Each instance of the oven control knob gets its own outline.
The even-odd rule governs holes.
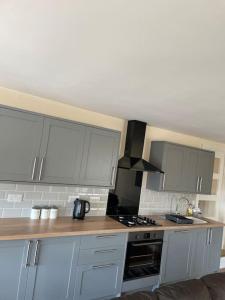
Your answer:
[[[141,239],[141,235],[138,235],[137,233],[136,238],[137,239]]]

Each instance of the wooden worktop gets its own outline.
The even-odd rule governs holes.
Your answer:
[[[184,230],[198,228],[218,227],[222,227],[225,225],[211,220],[206,220],[210,223],[205,224],[191,225],[179,225],[168,220],[164,220],[159,216],[152,216],[161,226],[145,227],[139,227],[129,228],[106,216],[107,217],[86,217],[85,220],[74,220],[70,217],[61,217],[55,220],[31,220],[28,218],[16,218],[0,219],[0,240],[34,239],[39,238],[75,236],[97,234],[121,233],[124,232],[147,231],[164,230]]]

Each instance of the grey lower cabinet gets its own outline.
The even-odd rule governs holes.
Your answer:
[[[150,162],[162,170],[165,174],[154,173],[156,174],[148,174],[147,187],[154,190],[162,191],[183,192],[201,194],[211,194],[212,181],[213,175],[213,171],[215,152],[195,148],[162,141],[153,141],[151,145]]]
[[[118,155],[120,139],[120,135],[116,132],[101,129],[88,127],[85,142],[84,153],[81,171],[80,184],[87,185],[95,186],[97,185],[109,187],[113,187],[115,182],[117,166],[118,159]]]
[[[38,240],[22,241],[24,240],[12,241],[0,241],[0,299],[9,300],[81,300],[110,299],[120,294],[122,289],[123,273],[125,258],[127,234],[105,234],[103,235],[97,235],[81,237],[49,238]]]
[[[111,299],[119,295],[120,295],[122,289],[123,275],[127,241],[127,234],[105,234],[103,235],[94,235],[81,238],[81,248],[78,263],[79,264],[76,283],[75,294],[75,300],[88,300],[107,299]]]
[[[100,299],[110,299],[120,294],[122,285],[121,286],[123,275],[123,263],[120,261],[112,261],[114,262],[92,265],[82,266],[78,268],[77,284],[77,288],[75,289],[76,293],[75,299],[83,300]]]
[[[211,273],[217,272],[219,270],[223,233],[223,228],[208,228],[204,229],[186,230],[165,231],[161,265],[161,283],[166,283],[198,278]]]
[[[185,280],[189,278],[189,267],[191,256],[192,230],[177,230],[175,231],[166,231],[164,235],[164,240],[162,252],[161,269],[161,283],[175,282]]]
[[[1,241],[0,244],[0,299],[9,300],[20,300],[24,299],[26,291],[27,277],[28,273],[28,269],[26,265],[27,261],[28,242],[19,240],[20,241]]]
[[[77,270],[76,267],[77,263],[80,240],[79,238],[51,238],[42,240],[32,241],[33,248],[30,254],[30,264],[28,270],[28,277],[26,294],[25,299],[28,300],[53,300],[57,299],[62,300],[70,300],[74,299],[74,288]]]
[[[44,118],[33,114],[9,109],[0,108],[0,141],[1,139],[0,148],[0,181],[27,181],[25,182],[33,181],[35,176],[34,172],[39,154],[40,146],[42,135]]]
[[[115,181],[120,140],[120,133],[116,131],[112,130],[94,127],[87,125],[55,118],[48,117],[33,113],[17,110],[5,108],[0,108],[0,137],[1,141],[0,146],[0,181],[8,181],[51,184],[80,185],[113,187]]]

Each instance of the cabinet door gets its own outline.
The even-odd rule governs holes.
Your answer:
[[[179,231],[171,231],[165,232],[161,264],[161,282],[163,283],[180,281],[189,279],[190,255],[191,251],[192,231],[188,230],[181,230]]]
[[[102,129],[92,128],[88,127],[87,131],[88,131],[86,138],[84,155],[83,160],[82,167],[80,184],[84,185],[101,186],[111,187],[114,186],[115,179],[118,159],[118,154],[120,139],[120,133]]]
[[[3,240],[0,244],[0,299],[9,300],[20,300],[24,299],[26,286],[27,274],[26,260],[28,252],[28,242],[24,241],[11,241],[7,242]]]
[[[165,152],[164,154],[162,170],[165,172],[164,177],[165,175],[162,185],[163,183],[163,190],[168,191],[182,191],[182,185],[181,187],[182,182],[183,160],[184,158],[183,147],[171,144],[166,144],[165,147]]]
[[[199,178],[200,176],[199,192],[197,193],[202,194],[211,194],[212,183],[213,173],[214,162],[215,154],[214,152],[206,151],[199,150],[198,159],[198,166],[197,171]]]
[[[0,111],[0,141],[1,139],[0,148],[0,180],[9,181],[33,181],[35,162],[39,155],[43,126],[43,118],[32,114],[1,108]]]
[[[74,299],[79,300],[110,299],[121,293],[121,290],[123,274],[123,270],[122,269],[123,263],[119,261],[119,262],[104,263],[100,265],[84,266],[79,267],[76,285],[75,291],[76,290]]]
[[[181,187],[183,192],[196,193],[197,191],[197,183],[198,179],[197,172],[198,154],[198,150],[186,147],[183,147],[184,154],[183,157],[182,177]]]
[[[206,249],[205,264],[204,275],[209,274],[216,272],[218,272],[220,267],[220,263],[222,244],[223,232],[223,228],[209,228],[207,232],[207,242]]]
[[[43,140],[41,150],[41,155],[39,173],[39,181],[46,183],[76,184],[78,184],[79,178],[84,144],[85,130],[85,126],[64,121],[47,118],[46,120],[45,118]]]
[[[205,275],[205,267],[206,253],[206,249],[208,229],[197,229],[192,231],[192,240],[191,259],[190,274],[190,278],[194,279],[199,278]]]
[[[58,299],[62,300],[66,299],[69,300],[73,299],[75,282],[77,258],[78,258],[79,238],[53,238],[34,242],[34,249],[35,247],[33,258],[34,266],[30,268],[29,273],[28,289],[26,296],[26,300],[54,300]]]

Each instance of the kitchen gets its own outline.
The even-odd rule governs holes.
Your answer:
[[[225,300],[225,124],[225,91],[224,87],[225,69],[225,7],[222,1],[169,0],[128,0],[62,1],[2,0],[0,4],[0,264],[0,300]]]
[[[154,157],[154,144],[157,148],[161,142],[153,142],[149,161],[142,158],[147,124],[139,121],[129,121],[125,133],[125,155],[118,160],[121,132],[28,111],[2,106],[0,112],[2,142],[0,149],[0,162],[2,166],[0,174],[2,189],[6,189],[4,203],[15,206],[3,209],[0,234],[0,257],[4,272],[0,273],[1,299],[84,299],[110,299],[125,293],[145,289],[150,290],[162,284],[196,278],[219,270],[223,228],[223,224],[212,220],[200,221],[194,218],[194,224],[178,224],[165,219],[165,215],[143,216],[138,214],[141,198],[143,174],[150,176],[162,177],[153,189],[166,188],[165,169],[169,177],[169,168],[152,161]],[[29,218],[32,211],[30,206],[34,204],[43,205],[62,203],[56,195],[70,189],[80,191],[80,195],[63,195],[68,197],[60,214],[64,216],[54,219],[33,220]],[[168,147],[181,147],[182,153],[191,149],[199,154],[209,154],[208,173],[212,183],[214,152],[176,144],[169,142],[163,143],[163,150],[155,153],[162,153]],[[95,216],[98,210],[90,211],[93,215],[84,217],[86,208],[82,199],[94,206],[99,190],[106,194],[109,187],[105,211],[99,210],[99,216]],[[200,180],[197,175],[195,179],[195,193],[200,193]],[[78,198],[74,213],[76,219],[72,219],[73,201]],[[7,216],[8,211],[15,212],[20,211],[20,215]],[[41,129],[40,139],[37,139],[37,129]],[[178,204],[184,197],[180,190]],[[37,190],[36,199],[27,199],[33,196]],[[72,163],[80,168],[71,167]],[[37,199],[41,190],[41,199]],[[26,218],[22,213],[25,208]],[[11,190],[14,184],[15,190]]]

